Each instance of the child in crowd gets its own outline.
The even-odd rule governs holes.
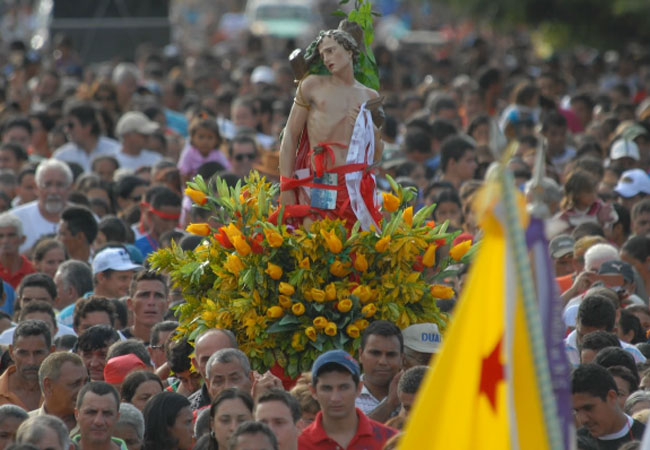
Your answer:
[[[570,175],[565,185],[565,195],[562,201],[559,216],[560,221],[565,225],[565,232],[569,232],[579,225],[586,222],[596,222],[606,229],[614,224],[618,219],[617,215],[612,206],[604,202],[597,197],[597,180],[590,174],[581,170],[577,170]]]
[[[230,170],[231,166],[226,156],[219,150],[222,140],[220,135],[218,126],[214,118],[207,116],[194,117],[189,126],[190,136],[190,144],[185,147],[179,159],[178,166],[181,173],[182,181],[183,185],[195,175],[199,167],[206,162],[213,161],[220,163],[226,170]]]

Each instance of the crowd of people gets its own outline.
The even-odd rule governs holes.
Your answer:
[[[0,79],[0,283],[0,449],[274,449],[395,448],[420,385],[444,339],[435,324],[416,324],[402,330],[388,321],[375,320],[363,331],[358,355],[335,350],[322,353],[309,372],[290,382],[252,370],[231,329],[211,329],[191,339],[178,335],[175,307],[184,302],[181,290],[170,283],[167,275],[149,270],[148,255],[175,242],[184,250],[194,249],[204,238],[184,232],[186,225],[211,219],[184,194],[185,183],[197,174],[208,180],[218,175],[232,186],[253,170],[278,181],[280,137],[296,95],[295,77],[287,58],[291,45],[268,48],[261,38],[244,33],[235,45],[219,42],[213,50],[179,56],[145,44],[137,47],[134,62],[117,60],[101,64],[83,64],[69,39],[57,38],[52,53],[33,54],[24,39],[4,43]],[[480,242],[481,229],[471,206],[491,164],[505,151],[518,188],[529,195],[536,153],[541,148],[546,152],[542,194],[550,212],[545,225],[562,302],[567,360],[574,366],[571,381],[578,449],[638,449],[650,411],[650,342],[650,176],[650,55],[634,45],[618,52],[576,51],[540,58],[527,35],[500,36],[448,26],[445,44],[408,46],[397,50],[380,42],[374,46],[384,104],[383,153],[375,169],[379,189],[389,190],[386,174],[417,191],[414,208],[437,204],[431,219]],[[460,297],[467,267],[459,267],[459,276],[446,281]],[[453,321],[454,299],[438,303]]]

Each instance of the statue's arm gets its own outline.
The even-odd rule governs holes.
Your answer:
[[[309,76],[300,82],[294,100],[284,131],[280,147],[280,159],[279,164],[280,176],[290,178],[294,176],[294,170],[296,155],[300,137],[303,130],[306,125],[311,105],[311,91],[313,88],[314,81],[312,76]],[[291,191],[283,191],[280,197],[282,204],[295,204],[295,197]]]
[[[371,90],[371,99],[366,102],[366,106],[371,112],[373,120],[373,127],[375,144],[374,161],[376,162],[381,160],[384,147],[382,138],[381,137],[381,129],[385,116],[383,108],[383,103],[384,97],[380,97],[376,91]]]

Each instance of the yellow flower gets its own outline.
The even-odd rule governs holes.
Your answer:
[[[348,264],[343,264],[341,261],[337,260],[330,265],[330,269],[329,270],[332,275],[339,277],[343,277],[349,274]]]
[[[291,307],[292,306],[292,302],[291,298],[285,295],[279,295],[279,303],[283,308],[287,309]]]
[[[243,236],[241,232],[234,223],[230,222],[224,229],[224,233],[225,232],[228,238],[231,243],[235,243],[234,242],[235,237],[241,237]]]
[[[430,290],[432,296],[438,299],[449,299],[454,297],[454,290],[450,287],[443,285],[439,285],[437,284],[430,287],[432,288]]]
[[[348,325],[346,328],[346,332],[350,337],[355,339],[359,337],[360,336],[360,332],[359,328],[352,324],[353,325]]]
[[[324,331],[326,335],[331,336],[335,336],[337,333],[337,325],[333,322],[329,322],[325,328]]]
[[[372,304],[365,305],[362,309],[361,311],[365,318],[369,318],[373,316],[376,313],[377,309],[375,305],[371,303]]]
[[[214,311],[205,311],[201,313],[201,318],[206,322],[213,321],[217,316],[216,312]]]
[[[271,306],[267,311],[267,316],[272,319],[277,319],[283,316],[284,313],[282,307],[278,306]]]
[[[324,329],[328,323],[328,321],[326,317],[322,316],[317,317],[313,319],[313,324],[316,328],[317,329]]]
[[[302,269],[310,269],[310,261],[308,257],[305,257],[304,259],[300,261],[299,266]]]
[[[454,260],[459,261],[469,250],[471,248],[472,242],[471,240],[467,240],[458,244],[451,248],[449,252],[450,255]]]
[[[326,296],[326,295],[325,291],[320,289],[315,288],[311,288],[311,295],[313,300],[317,302],[321,303],[325,300]]]
[[[358,253],[355,260],[354,265],[355,269],[360,272],[365,272],[368,268],[368,263],[366,258],[364,254],[360,253]]]
[[[370,323],[366,320],[364,319],[360,319],[352,323],[360,330],[364,330],[369,324]]]
[[[383,201],[383,209],[387,211],[392,213],[392,212],[396,211],[399,206],[400,202],[399,198],[394,195],[390,193],[382,193]]]
[[[404,210],[402,214],[402,219],[403,217],[404,222],[410,226],[412,226],[413,218],[413,208],[414,207],[410,206]]]
[[[342,299],[342,300],[338,302],[337,307],[338,311],[342,313],[347,313],[352,308],[353,304],[353,302],[349,299]]]
[[[209,225],[206,223],[192,223],[186,227],[186,231],[193,234],[201,236],[205,236],[209,235],[211,230]]]
[[[375,250],[380,253],[386,251],[390,243],[391,237],[389,236],[385,236],[377,241],[375,245]]]
[[[297,316],[303,315],[305,312],[305,306],[301,303],[296,303],[292,305],[291,309],[293,314]]]
[[[336,288],[333,282],[332,282],[327,285],[325,289],[326,299],[329,301],[335,300],[337,297],[337,293]]]
[[[280,282],[279,287],[279,292],[282,294],[289,296],[293,295],[295,291],[295,289],[291,284],[284,282]]]
[[[292,337],[291,347],[295,349],[295,350],[300,351],[304,350],[304,346],[301,342],[301,333],[297,332],[295,332]]]
[[[247,256],[251,252],[251,248],[249,244],[248,244],[243,236],[235,236],[233,240],[232,241],[233,245],[238,253],[243,256]]]
[[[279,280],[282,277],[283,271],[281,267],[270,262],[267,263],[267,268],[265,271],[271,278],[275,280]]]
[[[259,293],[257,289],[256,288],[253,292],[253,296],[254,304],[259,305],[261,304],[261,298]]]
[[[358,297],[362,303],[366,303],[371,300],[372,296],[372,291],[369,287],[364,285],[359,285],[361,286],[357,286],[352,292],[352,295],[354,295]]]
[[[245,267],[239,257],[234,253],[232,253],[227,257],[225,265],[226,269],[236,276],[238,275],[240,271]]]
[[[396,322],[396,324],[400,329],[404,329],[410,325],[410,320],[406,312],[404,310]]]
[[[316,341],[317,337],[317,332],[315,328],[313,327],[307,327],[305,330],[305,334],[310,340],[315,341]]]
[[[427,267],[432,267],[435,263],[435,253],[437,246],[434,244],[430,244],[424,254],[422,260],[422,264]]]
[[[329,250],[333,253],[339,253],[342,249],[342,243],[340,239],[336,236],[335,230],[331,230],[328,232],[322,229],[321,228],[320,233],[325,240],[328,246]]]
[[[271,247],[277,248],[281,246],[283,242],[283,238],[282,235],[275,231],[270,229],[265,228],[263,231],[266,237],[267,241]]]
[[[185,190],[185,194],[189,197],[190,197],[193,202],[199,205],[204,205],[207,201],[207,196],[203,192],[187,187]]]

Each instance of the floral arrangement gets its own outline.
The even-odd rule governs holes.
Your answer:
[[[213,220],[223,225],[189,224],[187,231],[206,237],[194,251],[182,251],[177,245],[157,251],[150,259],[153,267],[168,272],[176,286],[181,286],[186,303],[178,306],[181,333],[191,340],[207,328],[228,328],[236,334],[240,347],[249,357],[253,368],[262,373],[278,363],[289,377],[297,377],[301,371],[308,370],[319,354],[336,347],[352,353],[359,348],[361,331],[373,320],[384,319],[392,321],[402,329],[414,323],[433,322],[444,328],[446,318],[436,306],[435,300],[454,297],[453,289],[434,281],[455,275],[449,264],[468,261],[472,242],[466,241],[450,249],[449,256],[436,264],[436,249],[451,242],[457,233],[447,233],[447,224],[438,225],[426,221],[434,206],[421,209],[414,215],[412,206],[405,206],[415,194],[390,180],[394,192],[383,194],[384,219],[381,230],[360,231],[358,223],[350,229],[341,220],[318,219],[307,229],[283,224],[284,208],[275,206],[278,188],[254,172],[243,183],[230,188],[218,177],[213,191],[200,176],[189,182],[186,192],[196,204],[213,212]]]

